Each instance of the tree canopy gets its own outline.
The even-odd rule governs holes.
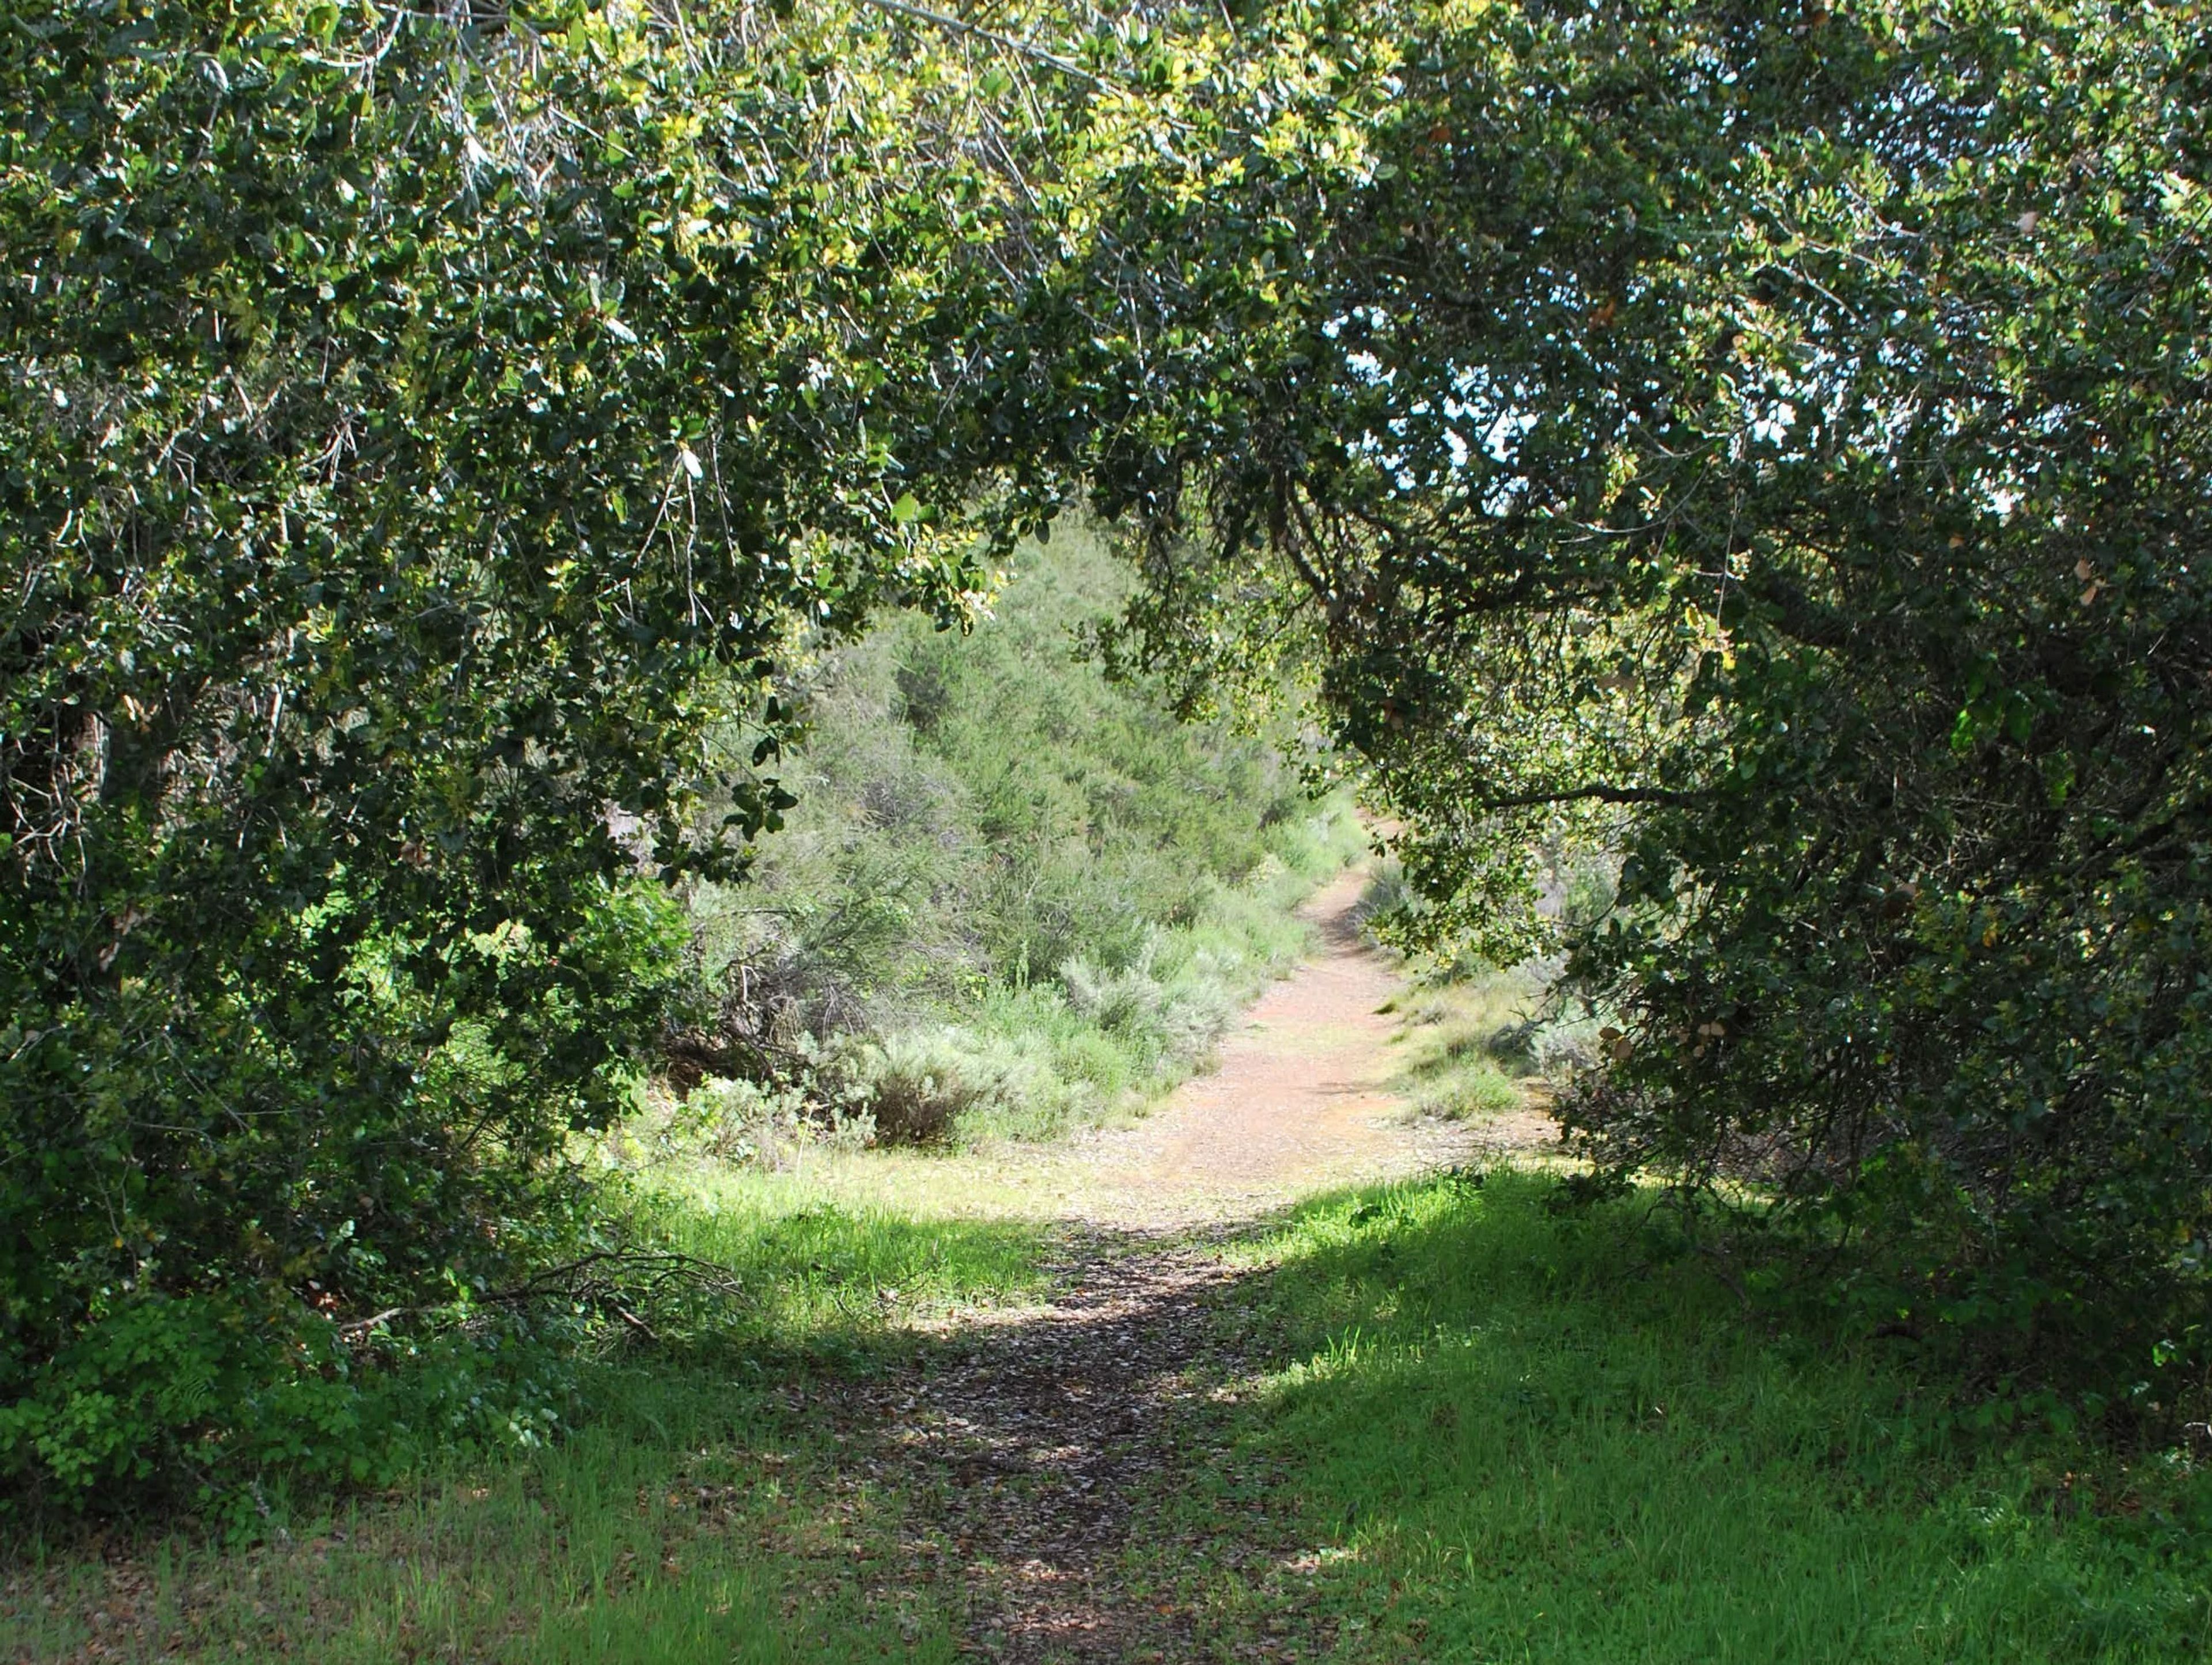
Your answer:
[[[2207,46],[2179,9],[1941,0],[1877,5],[1393,3],[956,15],[903,4],[396,9],[375,0],[36,0],[0,33],[0,551],[10,596],[0,638],[0,1468],[67,1492],[204,1456],[212,1407],[343,1393],[347,1325],[508,1279],[593,1229],[563,1143],[617,1114],[681,990],[665,881],[733,871],[789,801],[772,771],[792,724],[773,678],[791,633],[848,634],[886,604],[959,618],[1012,541],[1080,495],[1130,529],[1145,584],[1114,653],[1175,672],[1193,704],[1305,666],[1326,721],[1402,823],[1420,938],[1513,955],[1559,936],[1535,884],[1542,850],[1568,841],[1619,860],[1618,904],[1569,938],[1566,986],[1617,1016],[1609,1055],[1565,1109],[1602,1172],[1650,1172],[1887,1250],[1864,1287],[1881,1310],[2126,1364],[2191,1358],[2212,1205],[2204,977],[2207,464]],[[726,837],[699,834],[702,791],[734,805]],[[732,720],[758,737],[749,760],[712,752]]]
[[[832,8],[781,20],[581,7],[455,20],[380,4],[55,4],[15,9],[0,40],[1,485],[9,606],[0,631],[0,1449],[73,1486],[165,1462],[161,1442],[106,1399],[170,1395],[155,1422],[193,1425],[309,1317],[372,1312],[512,1273],[568,1227],[547,1187],[566,1133],[616,1114],[659,1024],[679,959],[654,876],[724,870],[787,800],[769,772],[788,719],[767,681],[785,634],[848,632],[886,599],[958,615],[988,553],[942,523],[973,484],[946,386],[1003,177],[961,122],[963,64],[912,65],[876,23]],[[731,711],[750,717],[760,744],[718,783],[735,806],[726,837],[693,836],[688,804],[716,771],[703,738]]]
[[[1336,735],[1371,763],[1428,908],[1412,933],[1510,955],[1564,933],[1538,907],[1542,853],[1566,839],[1620,857],[1619,903],[1592,928],[1564,933],[1568,986],[1617,1016],[1610,1057],[1565,1106],[1583,1150],[1613,1175],[1650,1171],[1881,1249],[1863,1294],[1889,1321],[1978,1330],[2021,1355],[2173,1359],[2198,1312],[2208,1216],[2205,712],[2208,494],[2206,46],[2191,21],[2162,8],[1937,4],[1849,9],[1617,6],[1425,10],[1406,18],[1354,154],[1282,161],[1265,134],[1223,133],[1196,183],[1174,170],[1126,192],[1092,282],[1121,298],[1146,420],[1085,445],[1085,465],[1109,506],[1140,518],[1152,583],[1127,645],[1205,691],[1262,645],[1316,662]]]

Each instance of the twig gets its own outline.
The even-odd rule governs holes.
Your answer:
[[[406,1316],[417,1310],[404,1307],[388,1309],[370,1316],[341,1324],[337,1328],[338,1335],[348,1340],[363,1337],[380,1326],[398,1317]]]
[[[975,23],[902,0],[863,0],[873,8],[965,36],[977,39],[1030,59],[1103,91],[1116,90],[1111,82],[1067,58],[1036,45]]]
[[[487,1293],[479,1297],[483,1305],[518,1306],[556,1295],[588,1302],[611,1311],[634,1331],[649,1340],[660,1340],[653,1328],[631,1308],[637,1291],[653,1296],[674,1281],[734,1298],[744,1294],[742,1278],[720,1264],[677,1252],[599,1250],[542,1272],[510,1288]],[[377,1328],[395,1320],[434,1310],[428,1306],[400,1306],[337,1325],[337,1334],[350,1344],[364,1339]],[[596,1268],[606,1268],[611,1276],[586,1276]]]

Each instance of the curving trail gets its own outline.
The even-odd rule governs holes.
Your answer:
[[[1362,940],[1354,914],[1365,876],[1353,868],[1317,893],[1300,911],[1321,934],[1324,950],[1269,988],[1249,1011],[1242,1028],[1224,1038],[1214,1073],[1191,1079],[1138,1125],[1076,1142],[1077,1158],[1096,1165],[1097,1216],[1103,1223],[1153,1228],[1258,1212],[1316,1191],[1412,1172],[1453,1154],[1454,1139],[1407,1125],[1401,1103],[1386,1086],[1395,1063],[1388,1047],[1398,1024],[1380,1010],[1405,988],[1390,960]]]
[[[1224,1247],[1268,1215],[1315,1194],[1477,1159],[1485,1149],[1540,1143],[1550,1124],[1534,1113],[1477,1126],[1415,1123],[1390,1091],[1397,1022],[1378,1011],[1402,989],[1389,959],[1362,945],[1352,917],[1364,875],[1345,873],[1307,904],[1318,951],[1260,998],[1220,1048],[1216,1072],[1188,1083],[1144,1121],[1048,1147],[952,1157],[891,1152],[833,1160],[808,1181],[833,1199],[842,1181],[860,1188],[855,1204],[907,1214],[896,1187],[914,1181],[913,1218],[958,1211],[1052,1221],[1048,1300],[919,1320],[873,1375],[793,1370],[781,1384],[808,1454],[788,1516],[769,1506],[757,1516],[786,1613],[855,1595],[937,1658],[936,1620],[948,1616],[964,1656],[1017,1664],[1316,1659],[1334,1645],[1328,1622],[1291,1597],[1310,1567],[1267,1474],[1240,1470],[1224,1404],[1269,1368],[1262,1326],[1239,1319],[1261,1273],[1234,1265]],[[33,1603],[79,1607],[89,1617],[74,1658],[295,1657],[330,1630],[347,1658],[535,1659],[527,1638],[577,1626],[717,1625],[711,1541],[750,1512],[725,1508],[737,1486],[695,1484],[684,1449],[653,1454],[634,1505],[664,1545],[659,1571],[629,1547],[604,1560],[632,1505],[583,1468],[543,1496],[525,1468],[493,1495],[472,1486],[458,1510],[428,1492],[349,1508],[317,1535],[231,1554],[186,1546],[174,1577],[129,1539],[23,1568],[0,1555],[0,1657],[48,1657],[12,1649],[6,1628]],[[1194,1571],[1218,1589],[1222,1570],[1274,1589],[1267,1640],[1234,1642],[1208,1632],[1184,1601]],[[1223,1517],[1201,1522],[1173,1505],[1199,1474],[1218,1482]],[[622,1658],[706,1659],[673,1632],[637,1642]],[[736,1450],[734,1473],[775,1474],[782,1455]],[[692,1543],[700,1550],[694,1608],[676,1599]],[[759,1657],[822,1657],[769,1636]],[[363,1638],[389,1639],[388,1653],[363,1654]]]
[[[1317,893],[1303,911],[1319,929],[1323,950],[1263,994],[1220,1049],[1218,1069],[1188,1083],[1135,1127],[1097,1133],[1035,1160],[1025,1176],[1069,1224],[1052,1300],[1039,1308],[967,1316],[939,1330],[932,1361],[871,1394],[873,1458],[918,1495],[950,1560],[935,1578],[957,1577],[971,1654],[1006,1662],[1184,1661],[1211,1656],[1183,1613],[1127,1583],[1133,1547],[1170,1572],[1179,1557],[1267,1561],[1266,1523],[1247,1517],[1198,1542],[1160,1541],[1146,1504],[1180,1468],[1224,1460],[1209,1444],[1209,1400],[1243,1361],[1219,1354],[1214,1310],[1234,1300],[1237,1276],[1206,1243],[1304,1195],[1451,1164],[1548,1139],[1552,1124],[1534,1111],[1477,1127],[1411,1124],[1389,1089],[1395,1020],[1378,1011],[1404,987],[1388,959],[1361,941],[1353,912],[1364,878],[1355,869]]]

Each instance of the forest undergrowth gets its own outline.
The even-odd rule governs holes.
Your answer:
[[[123,1522],[33,1539],[0,1574],[0,1657],[581,1661],[2176,1661],[2200,1659],[2212,1641],[2212,1482],[2191,1440],[2133,1438],[1993,1396],[1908,1337],[1846,1335],[1819,1306],[1754,1305],[1655,1190],[1589,1204],[1541,1152],[1401,1182],[1306,1194],[1239,1217],[1128,1237],[1073,1224],[1009,1140],[976,1138],[933,1149],[853,1148],[811,1139],[773,1161],[677,1152],[631,1176],[664,1243],[736,1274],[713,1331],[628,1341],[574,1378],[572,1422],[529,1447],[453,1451],[379,1492],[284,1498],[243,1534]],[[1542,1060],[1595,1019],[1554,1019],[1531,1048],[1527,977],[1468,969],[1402,988],[1385,1055],[1419,1123],[1504,1127],[1544,1096]],[[1115,1528],[1077,1591],[1024,1579],[1021,1556],[1090,1522]],[[1007,1628],[1073,1606],[1096,1629]],[[1104,1495],[1094,1449],[1119,1451]]]
[[[1075,521],[1025,550],[987,622],[965,636],[896,617],[860,641],[802,661],[787,696],[807,720],[805,744],[786,774],[799,800],[741,883],[693,884],[686,896],[704,1008],[670,1047],[684,1101],[669,1095],[625,1134],[774,1164],[811,1135],[886,1144],[1047,1138],[1145,1100],[1196,1066],[1254,993],[1310,945],[1291,908],[1364,848],[1367,835],[1345,798],[1310,799],[1289,735],[1174,721],[1154,684],[1110,682],[1083,653],[1083,636],[1125,604],[1132,580],[1090,526]]]
[[[1562,1211],[1558,1175],[1505,1165],[1328,1194],[1178,1250],[1222,1261],[1182,1410],[1137,1496],[1127,1544],[1103,1577],[1121,1609],[1151,1615],[1192,1661],[2184,1661],[2212,1645],[2212,1575],[2201,1552],[2212,1486],[2187,1443],[2160,1449],[1975,1416],[1953,1382],[1895,1340],[1841,1344],[1829,1328],[1751,1314],[1649,1197]],[[969,1483],[895,1455],[917,1388],[972,1379],[981,1348],[1018,1360],[1036,1303],[1127,1261],[1128,1247],[1082,1244],[1007,1206],[981,1155],[830,1154],[750,1176],[687,1216],[686,1241],[741,1269],[760,1292],[747,1334],[690,1354],[641,1346],[592,1368],[590,1419],[535,1449],[428,1468],[399,1487],[290,1512],[252,1540],[125,1529],[30,1546],[0,1580],[0,1657],[396,1660],[821,1661],[971,1657],[978,1570],[945,1501]],[[1105,1437],[1124,1408],[1103,1402],[1060,1412],[1079,1435]],[[990,1657],[1091,1659],[1114,1653],[1026,1651],[1000,1637]]]

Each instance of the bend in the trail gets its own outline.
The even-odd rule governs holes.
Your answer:
[[[882,1383],[872,1393],[876,1449],[918,1498],[961,1578],[970,1652],[1011,1662],[1194,1659],[1205,1652],[1187,1614],[1125,1583],[1133,1528],[1167,1476],[1207,1449],[1210,1385],[1234,1364],[1214,1350],[1212,1309],[1234,1297],[1235,1273],[1191,1237],[1192,1228],[1231,1228],[1317,1192],[1451,1165],[1547,1139],[1551,1124],[1534,1112],[1486,1124],[1416,1124],[1391,1091],[1393,1020],[1382,1011],[1403,987],[1389,960],[1362,940],[1355,912],[1364,876],[1354,870],[1324,889],[1306,905],[1323,949],[1262,995],[1221,1048],[1218,1070],[1188,1082],[1136,1126],[1097,1133],[1035,1158],[1026,1176],[1070,1227],[1050,1301],[1021,1311],[970,1315],[933,1330],[934,1352],[912,1375]],[[1212,1540],[1164,1547],[1194,1559],[1251,1551],[1255,1522],[1245,1517]]]
[[[1357,912],[1366,874],[1354,867],[1321,890],[1299,910],[1321,937],[1322,951],[1266,990],[1219,1048],[1216,1068],[1186,1082],[1139,1122],[1090,1133],[1027,1158],[1020,1178],[1042,1194],[1040,1211],[1097,1226],[1143,1233],[1243,1221],[1324,1190],[1405,1176],[1548,1140],[1553,1124],[1535,1112],[1479,1123],[1414,1122],[1389,1085],[1398,1064],[1390,1046],[1398,1022],[1384,1010],[1406,987],[1392,960],[1364,939]]]

